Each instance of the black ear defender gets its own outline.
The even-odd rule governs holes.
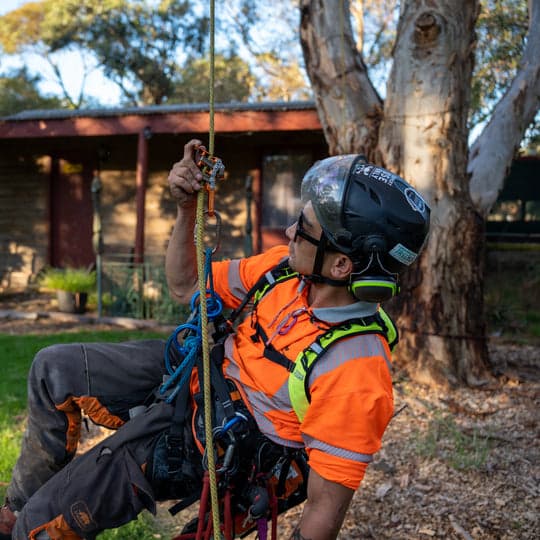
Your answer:
[[[389,272],[385,272],[381,262],[380,253],[386,253],[387,250],[385,236],[373,234],[366,237],[363,242],[362,247],[363,254],[369,256],[369,261],[365,269],[358,273],[352,273],[348,288],[352,295],[358,300],[374,303],[378,303],[386,301],[399,294],[398,276]]]

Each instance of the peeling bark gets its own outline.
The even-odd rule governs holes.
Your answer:
[[[467,0],[411,1],[406,2],[400,22],[383,121],[381,127],[379,147],[386,165],[401,174],[427,196],[432,209],[432,223],[428,243],[414,274],[404,276],[404,293],[397,303],[400,326],[403,330],[397,357],[418,380],[439,384],[480,384],[487,379],[487,352],[483,311],[483,221],[474,210],[468,191],[467,162],[467,119],[473,63],[474,27],[478,12],[477,2]]]
[[[378,132],[382,111],[382,101],[368,78],[367,69],[353,39],[348,0],[301,0],[301,11],[300,34],[306,67],[316,98],[318,112],[331,155],[342,153],[362,153],[372,160],[377,143]]]
[[[471,148],[468,170],[471,176],[470,187],[471,196],[478,211],[486,217],[493,206],[502,188],[513,158],[526,128],[533,120],[540,107],[540,0],[529,0],[529,28],[525,48],[518,72],[509,89],[497,105],[490,121]]]

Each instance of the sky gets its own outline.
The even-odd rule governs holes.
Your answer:
[[[35,55],[22,57],[0,57],[0,73],[23,66],[26,62],[31,72],[40,74],[43,79],[39,86],[40,91],[46,94],[62,95],[62,91],[55,78],[51,68],[39,57]],[[84,82],[86,95],[97,98],[102,105],[109,106],[117,105],[120,98],[120,91],[117,86],[106,79],[97,69],[91,73]],[[72,98],[77,99],[83,83],[83,72],[80,55],[76,53],[62,53],[55,56],[59,61],[65,85]],[[0,0],[0,15],[18,8],[31,0]]]

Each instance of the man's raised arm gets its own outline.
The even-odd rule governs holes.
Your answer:
[[[201,189],[202,174],[194,160],[194,153],[202,144],[200,140],[192,139],[184,147],[184,154],[182,159],[173,165],[168,177],[170,191],[177,204],[177,218],[167,247],[165,268],[168,287],[171,297],[179,303],[188,304],[197,287],[197,276],[196,255],[194,241],[194,230],[196,211],[197,192]]]

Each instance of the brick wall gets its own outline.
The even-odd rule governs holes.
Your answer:
[[[24,288],[28,285],[32,277],[46,263],[48,246],[48,202],[49,184],[47,168],[48,160],[19,155],[13,151],[7,151],[0,154],[0,290]]]

